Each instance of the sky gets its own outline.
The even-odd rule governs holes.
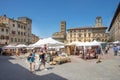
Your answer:
[[[62,21],[66,21],[66,27],[67,29],[74,28],[90,26],[94,26],[95,24],[95,20],[97,16],[101,16],[103,21],[103,26],[109,27],[115,12],[119,2],[120,2],[120,0],[0,0],[0,15],[2,15],[6,14],[8,18],[13,18],[17,20],[18,17],[27,17],[31,19],[32,19],[32,33],[40,37],[41,38],[51,37],[53,33],[61,31],[60,30],[60,22]]]

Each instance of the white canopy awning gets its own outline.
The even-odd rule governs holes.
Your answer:
[[[77,41],[73,42],[67,45],[71,45],[82,46],[100,46],[101,44],[101,43],[96,41],[90,42],[82,42]]]
[[[117,44],[120,43],[120,41],[117,41],[113,42],[113,44]]]
[[[11,48],[12,49],[16,47],[17,46],[13,45],[10,44],[1,48],[6,49]]]
[[[72,42],[66,45],[71,45],[82,46],[84,45],[84,42],[74,41],[76,42]]]
[[[64,46],[65,44],[56,40],[55,40],[50,37],[51,38],[47,38],[39,40],[39,41],[32,45],[34,47],[40,47],[45,44],[46,44],[46,45],[51,47],[52,45],[52,47],[57,46]]]
[[[15,47],[19,48],[28,47],[24,44],[19,44]]]

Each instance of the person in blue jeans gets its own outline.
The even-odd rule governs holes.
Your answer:
[[[117,56],[118,51],[118,47],[116,46],[114,46],[113,50],[114,48],[114,56]]]
[[[32,51],[32,54],[31,52],[29,56],[30,58],[29,60],[30,64],[30,72],[35,72],[35,61],[34,63],[35,59],[35,51]]]
[[[102,54],[100,46],[97,46],[96,51],[96,55],[97,53],[98,58],[96,63],[100,63],[101,61],[101,56]]]

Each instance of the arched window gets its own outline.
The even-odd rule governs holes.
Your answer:
[[[4,35],[1,35],[1,39],[3,40],[4,39]]]

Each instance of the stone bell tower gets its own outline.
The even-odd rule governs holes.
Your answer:
[[[95,27],[102,27],[102,18],[99,16],[97,16],[95,22]]]

